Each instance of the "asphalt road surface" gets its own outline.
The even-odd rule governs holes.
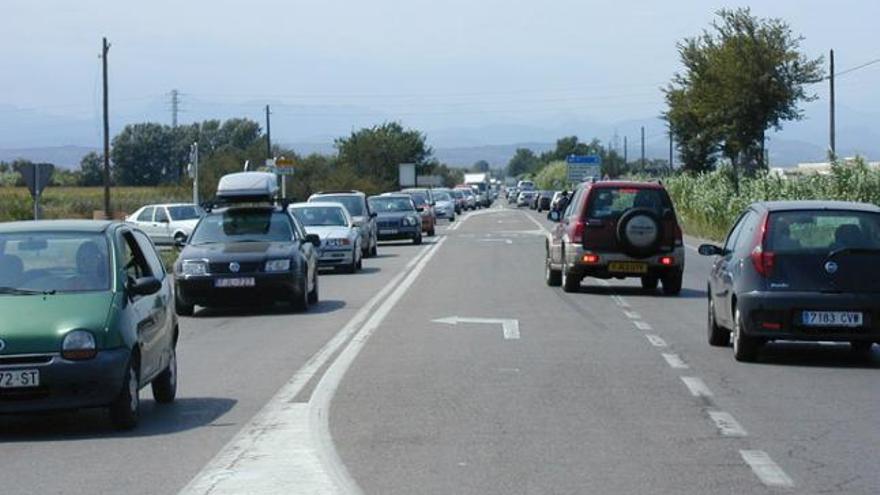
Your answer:
[[[880,349],[867,358],[852,355],[846,345],[778,343],[765,348],[757,364],[735,363],[729,348],[710,348],[706,342],[706,277],[710,262],[688,249],[683,293],[677,298],[642,292],[634,280],[586,281],[580,293],[569,294],[543,284],[543,263],[546,220],[532,211],[499,207],[470,214],[450,225],[445,223],[425,245],[382,244],[379,258],[365,260],[362,274],[321,276],[321,303],[306,314],[253,310],[206,311],[181,321],[179,400],[171,406],[156,406],[146,388],[140,428],[116,434],[100,411],[0,418],[0,493],[117,493],[138,494],[303,493],[431,494],[714,493],[880,493],[876,454],[880,439]]]

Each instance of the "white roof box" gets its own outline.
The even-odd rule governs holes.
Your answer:
[[[275,174],[266,172],[239,172],[225,175],[219,180],[216,196],[218,200],[234,202],[272,201],[276,196],[278,191],[277,178]]]

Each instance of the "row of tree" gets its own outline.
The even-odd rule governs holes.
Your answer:
[[[594,139],[588,143],[580,141],[577,136],[567,136],[557,140],[554,148],[539,154],[528,148],[518,148],[507,166],[507,175],[511,177],[535,177],[549,165],[559,162],[564,162],[570,155],[598,155],[601,160],[601,172],[603,176],[616,177],[639,170],[639,164],[626,163],[621,155],[615,149],[605,146],[598,139]]]

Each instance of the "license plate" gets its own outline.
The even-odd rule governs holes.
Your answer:
[[[636,262],[609,262],[608,270],[612,272],[629,273],[647,273],[648,267],[646,263]]]
[[[20,388],[39,387],[39,370],[35,369],[26,369],[28,370],[4,371],[0,371],[0,388]]]
[[[244,278],[223,278],[215,280],[215,287],[222,288],[234,288],[255,287],[255,279],[252,277],[246,277]]]
[[[802,311],[802,324],[805,326],[828,327],[861,327],[864,323],[863,312],[841,311]]]
[[[393,235],[398,233],[398,229],[380,229],[379,233],[382,235]]]

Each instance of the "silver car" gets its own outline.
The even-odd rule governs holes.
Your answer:
[[[293,215],[303,226],[308,234],[314,234],[319,236],[321,241],[318,262],[318,266],[322,268],[332,268],[350,273],[354,273],[362,267],[361,231],[355,224],[344,205],[333,202],[309,202],[290,205],[289,210]]]
[[[455,211],[455,200],[448,191],[435,189],[433,191],[433,195],[435,204],[434,209],[437,218],[445,218],[451,221],[455,221],[456,216]]]
[[[376,215],[370,208],[365,194],[359,191],[348,190],[350,191],[328,191],[315,193],[309,197],[308,202],[332,202],[341,203],[348,211],[355,225],[360,228],[362,253],[365,258],[377,255],[378,237],[378,231],[376,221]]]
[[[473,210],[477,207],[476,201],[476,197],[473,192],[473,190],[468,187],[457,187],[456,190],[460,191],[465,197],[465,203],[466,209]]]
[[[198,222],[205,214],[201,207],[194,204],[176,203],[174,204],[161,204],[147,205],[142,207],[126,218],[126,222],[137,226],[148,235],[155,244],[182,244],[190,237]]]

